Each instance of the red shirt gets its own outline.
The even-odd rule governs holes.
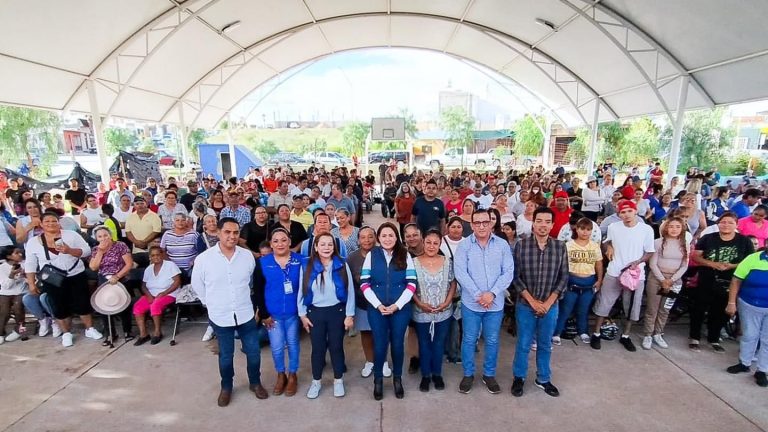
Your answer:
[[[549,234],[553,238],[557,239],[558,236],[561,229],[564,225],[569,223],[570,216],[573,210],[572,208],[568,208],[567,207],[565,211],[561,211],[555,207],[552,208],[554,215],[553,226]]]
[[[274,179],[268,177],[264,179],[263,186],[265,190],[269,193],[273,193],[277,191],[278,187],[278,180]]]

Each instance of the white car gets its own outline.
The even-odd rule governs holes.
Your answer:
[[[322,164],[329,168],[337,166],[341,166],[350,165],[352,162],[350,158],[348,158],[337,152],[319,152],[315,153],[310,153],[305,155],[304,158],[310,163]]]

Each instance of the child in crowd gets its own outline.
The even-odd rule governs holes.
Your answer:
[[[22,337],[25,318],[25,312],[22,300],[24,294],[27,290],[27,284],[22,267],[23,256],[21,250],[13,246],[6,246],[0,249],[0,343],[16,341]],[[12,313],[16,324],[10,334],[6,334],[6,325],[8,322]]]
[[[265,256],[273,252],[272,251],[270,244],[266,239],[259,244],[259,252],[261,256]]]
[[[53,195],[53,207],[58,210],[62,210],[62,212],[65,208],[64,207],[63,195],[57,193]]]

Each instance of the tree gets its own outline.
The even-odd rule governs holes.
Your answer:
[[[515,154],[518,156],[538,156],[542,152],[544,136],[542,130],[547,127],[546,119],[542,116],[533,116],[527,113],[523,118],[518,120],[513,127],[515,134]]]
[[[327,141],[322,138],[316,138],[312,141],[305,141],[300,143],[299,147],[299,151],[302,155],[310,153],[315,154],[321,152],[326,151],[328,147]]]
[[[188,148],[195,154],[197,154],[199,144],[203,143],[206,137],[206,133],[204,129],[199,128],[189,131],[188,138]]]
[[[60,118],[55,114],[48,111],[5,106],[0,106],[0,163],[4,166],[15,167],[22,162],[26,162],[34,175],[47,176],[52,165],[58,159],[59,149],[59,138]],[[39,165],[34,167],[32,154],[34,149],[39,149]]]
[[[362,122],[352,122],[343,127],[342,134],[342,140],[348,154],[353,154],[360,155],[364,152],[365,142],[370,131],[370,124]]]
[[[256,147],[257,151],[262,158],[266,160],[270,158],[276,154],[280,152],[280,150],[274,141],[270,140],[262,140]]]
[[[466,149],[474,144],[474,139],[472,134],[475,123],[475,119],[462,107],[458,106],[454,106],[449,108],[442,112],[441,117],[441,125],[447,134],[445,142],[447,148],[459,148],[464,149],[462,156],[462,167],[464,164],[464,159],[463,155],[466,154]]]
[[[413,139],[417,139],[418,129],[417,124],[415,118],[408,108],[403,107],[398,110],[396,117],[400,117],[404,119],[404,126],[406,137],[409,137]]]
[[[735,130],[731,127],[723,127],[724,108],[720,107],[715,109],[686,112],[682,132],[679,167],[697,167],[708,169],[724,159],[725,153],[735,135]],[[671,147],[673,131],[671,125],[666,125],[663,134],[667,152]]]
[[[112,155],[119,153],[121,151],[125,151],[138,142],[138,138],[127,129],[110,127],[110,128],[105,129],[103,133],[107,152]]]
[[[152,139],[148,137],[145,137],[141,142],[139,146],[138,151],[146,153],[154,153],[156,149],[156,145]]]
[[[650,118],[644,117],[631,122],[622,141],[623,145],[621,148],[621,161],[626,165],[645,165],[647,161],[658,158],[661,149],[659,138],[660,133],[659,129]]]

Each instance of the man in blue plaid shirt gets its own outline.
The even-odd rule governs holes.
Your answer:
[[[246,224],[251,221],[251,215],[248,207],[240,205],[239,201],[240,197],[239,193],[233,190],[228,193],[228,206],[221,210],[220,220],[228,217],[236,220],[239,224],[241,229]]]

